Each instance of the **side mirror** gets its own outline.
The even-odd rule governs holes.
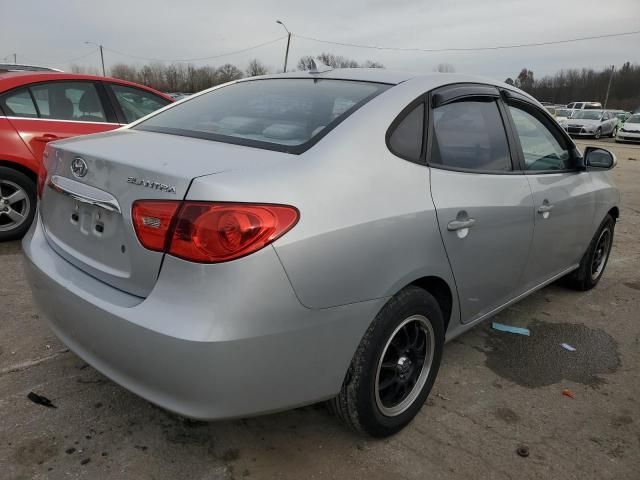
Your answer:
[[[587,167],[606,169],[611,169],[617,164],[617,160],[614,154],[608,150],[602,148],[589,146],[585,148],[584,156],[584,160]]]

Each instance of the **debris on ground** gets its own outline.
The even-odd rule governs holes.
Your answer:
[[[575,352],[576,350],[576,348],[566,343],[562,343],[561,346],[561,347],[570,352]]]
[[[492,322],[492,328],[499,331],[516,334],[527,336],[530,336],[530,330],[526,328],[507,325],[496,322]]]
[[[86,458],[82,459],[80,463],[81,465],[85,465],[89,463],[92,460],[89,458]]]
[[[37,404],[50,408],[57,408],[49,399],[43,396],[37,394],[33,392],[30,392],[27,396],[28,399]]]
[[[569,389],[565,389],[562,391],[562,395],[572,399],[575,399],[575,394]]]
[[[524,445],[517,448],[516,453],[521,457],[525,457],[525,458],[529,456],[529,448],[525,445]]]
[[[436,396],[444,400],[449,401],[450,401],[450,398],[449,398],[444,395],[440,393],[436,393]]]

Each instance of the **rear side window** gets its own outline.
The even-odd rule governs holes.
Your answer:
[[[508,143],[502,119],[495,101],[475,101],[468,100],[446,104],[433,110],[433,130],[434,136],[432,145],[430,163],[448,168],[494,172],[512,171],[512,165]]]
[[[158,114],[137,125],[135,129],[202,138],[294,153],[300,153],[308,148],[332,128],[367,101],[386,89],[388,85],[366,82],[308,78],[310,79],[269,79],[238,82],[187,100],[183,103]]]
[[[135,121],[165,106],[171,102],[159,96],[137,88],[114,84],[108,84],[114,94],[117,102],[121,109],[127,123]]]
[[[400,121],[389,137],[389,148],[393,153],[402,158],[415,162],[419,162],[422,151],[424,128],[424,104],[420,103]]]
[[[29,88],[36,102],[41,119],[69,120],[87,122],[108,122],[98,93],[95,84],[91,82],[53,82],[33,85]]]
[[[2,110],[9,116],[31,118],[37,118],[38,116],[37,111],[30,94],[27,89],[21,89],[23,90],[14,91],[4,96],[0,100],[0,105],[2,106]]]

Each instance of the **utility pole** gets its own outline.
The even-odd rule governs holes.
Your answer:
[[[93,43],[95,42],[85,41],[84,44],[97,46],[99,48],[101,60],[102,70],[103,76],[106,76],[105,66],[104,62],[103,47],[101,44]]]
[[[286,73],[287,69],[288,56],[289,52],[290,45],[291,33],[287,28],[284,23],[280,20],[277,20],[276,23],[281,24],[286,31],[287,33],[287,43],[285,55],[284,66],[284,73]]]
[[[106,76],[104,61],[103,50],[103,46],[101,45],[99,45],[101,60],[103,77]]]
[[[14,64],[17,64],[17,54],[15,53],[13,54],[14,60]]]
[[[611,72],[607,88],[604,104],[603,108],[607,109],[607,104],[609,96],[610,90],[611,85],[615,67],[616,66],[612,65],[611,70]]]

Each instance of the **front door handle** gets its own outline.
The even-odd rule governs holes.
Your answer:
[[[473,218],[467,218],[469,219],[461,220],[456,220],[452,221],[447,224],[447,230],[450,231],[454,231],[461,230],[463,229],[472,227],[475,223],[475,219]]]

